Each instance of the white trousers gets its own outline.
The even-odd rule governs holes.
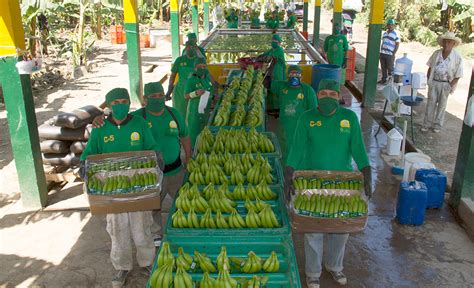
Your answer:
[[[428,99],[423,126],[426,128],[430,128],[439,129],[443,126],[444,122],[446,108],[449,94],[451,90],[451,85],[447,82],[442,82],[432,81],[428,89]]]
[[[305,263],[305,272],[307,277],[316,278],[320,277],[322,269],[322,265],[324,242],[324,238],[326,238],[327,252],[325,263],[326,268],[335,272],[341,272],[343,269],[343,262],[345,247],[349,234],[335,234],[313,233],[307,233],[304,235]]]
[[[151,211],[142,211],[136,212],[111,214],[107,214],[106,218],[107,222],[107,231],[111,238],[112,244],[110,257],[113,265],[116,270],[132,270],[133,266],[132,243],[132,239],[135,244],[137,252],[136,256],[139,267],[144,267],[152,265],[155,257],[155,248],[151,232],[151,227],[153,220]]]

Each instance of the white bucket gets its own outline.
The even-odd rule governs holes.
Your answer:
[[[403,137],[398,131],[396,128],[394,128],[388,132],[387,135],[388,140],[387,145],[387,154],[391,156],[396,156],[400,154],[401,142],[402,144]]]
[[[404,172],[403,177],[403,181],[409,181],[410,172],[410,168],[416,163],[426,163],[426,166],[431,163],[431,158],[425,154],[413,152],[405,154]]]

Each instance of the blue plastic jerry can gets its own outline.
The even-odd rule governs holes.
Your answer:
[[[415,180],[425,183],[427,190],[427,203],[426,208],[442,208],[444,201],[444,197],[447,184],[447,180],[446,175],[440,171],[436,169],[420,169],[416,171]]]
[[[422,182],[416,181],[407,182],[409,181],[401,181],[397,204],[396,213],[396,218],[400,224],[411,225],[422,225],[424,222],[426,206],[428,194],[426,185]]]

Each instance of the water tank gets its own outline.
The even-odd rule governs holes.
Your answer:
[[[426,184],[427,190],[427,203],[426,208],[442,208],[444,201],[444,197],[447,184],[447,180],[446,175],[440,171],[436,169],[419,169],[416,173],[415,179]]]
[[[427,189],[426,185],[422,182],[414,181],[408,182],[403,180],[400,185],[396,210],[396,218],[400,224],[411,225],[421,225],[424,223],[425,213],[427,201]]]
[[[315,91],[318,91],[319,82],[323,79],[332,79],[341,82],[341,69],[338,65],[326,64],[317,64],[312,66],[312,80],[311,85]]]
[[[404,53],[402,58],[397,59],[395,62],[394,74],[403,74],[403,85],[410,85],[411,83],[411,72],[413,64],[413,61],[411,60],[407,57],[407,53]]]

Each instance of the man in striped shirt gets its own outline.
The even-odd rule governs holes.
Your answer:
[[[396,23],[394,19],[389,19],[387,22],[387,31],[383,33],[380,55],[380,62],[382,73],[382,79],[377,83],[382,84],[388,84],[388,78],[393,76],[394,65],[395,55],[399,47],[400,40],[399,33],[395,29]]]

